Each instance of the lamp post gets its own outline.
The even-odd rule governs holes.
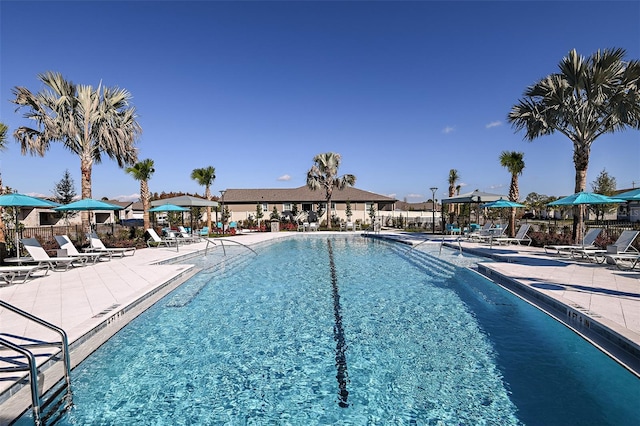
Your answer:
[[[221,198],[221,212],[222,230],[223,235],[225,231],[225,221],[224,202],[224,197],[226,190],[220,190]]]
[[[432,234],[435,234],[435,205],[436,201],[435,198],[435,194],[438,189],[437,187],[431,187],[430,189],[432,192]]]

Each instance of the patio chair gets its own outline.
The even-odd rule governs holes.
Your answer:
[[[25,283],[29,278],[34,277],[34,273],[38,271],[44,271],[43,276],[47,275],[50,269],[50,264],[44,264],[42,265],[33,265],[11,266],[0,266],[0,279],[4,281],[9,285],[14,284],[16,279],[23,278],[21,283]]]
[[[623,253],[619,254],[604,254],[606,264],[614,264],[618,269],[623,270],[633,270],[636,266],[640,266],[640,253]]]
[[[86,263],[90,262],[94,264],[101,260],[111,260],[111,254],[104,252],[88,252],[80,253],[72,242],[67,235],[56,235],[54,238],[61,249],[66,251],[66,255],[69,257],[76,257],[85,259]]]
[[[545,245],[544,247],[545,253],[549,254],[566,255],[570,255],[571,250],[576,249],[599,249],[595,245],[595,241],[602,231],[602,228],[592,228],[584,236],[582,244],[564,245]]]
[[[596,248],[574,249],[571,250],[571,257],[574,259],[586,259],[592,262],[600,263],[604,263],[606,259],[606,255],[631,254],[637,254],[638,250],[632,246],[633,242],[640,232],[640,231],[628,230],[624,230],[620,235],[614,244],[610,245],[605,249]]]
[[[310,223],[309,224],[309,228],[308,226],[309,231],[318,231],[319,227],[318,223],[316,222],[312,222]]]
[[[50,257],[38,241],[34,238],[21,239],[21,242],[31,257],[30,263],[35,263],[40,266],[48,264],[51,269],[62,268],[66,271],[73,266],[82,266],[86,264],[86,259],[75,257],[65,256],[67,257]]]
[[[95,252],[103,252],[107,253],[111,256],[117,255],[121,257],[125,256],[127,252],[131,252],[131,256],[135,255],[136,247],[106,247],[104,244],[95,232],[91,232],[86,234],[90,242],[90,248],[85,249],[86,251]]]
[[[497,238],[501,238],[505,233],[508,228],[508,224],[503,225],[505,226],[500,226],[492,227],[489,229],[480,233],[480,234],[474,237],[473,240],[482,243],[488,243],[493,244],[493,240]]]
[[[505,244],[516,244],[520,245],[524,242],[527,242],[528,247],[531,244],[532,240],[527,234],[532,225],[529,224],[524,224],[520,226],[518,231],[514,237],[501,237],[495,238],[492,240],[500,245]]]
[[[178,226],[178,231],[177,237],[182,239],[184,242],[188,243],[192,243],[199,242],[201,238],[197,235],[193,235],[188,232],[187,231],[184,227],[185,226]]]
[[[461,229],[455,225],[453,224],[447,224],[446,227],[446,232],[451,235],[456,234],[461,234]]]
[[[471,224],[471,228],[470,232],[465,235],[466,239],[472,240],[477,237],[482,237],[486,235],[489,235],[489,231],[493,226],[494,225],[490,222],[485,222],[485,223],[482,227],[478,227],[480,226],[476,224]],[[475,227],[473,226],[476,225]]]
[[[165,238],[161,238],[154,229],[150,228],[145,231],[150,237],[146,242],[148,247],[159,247],[163,245],[167,247],[174,246],[178,244],[177,238],[173,237]]]
[[[206,226],[205,226],[198,231],[199,236],[203,237],[208,237],[209,235],[209,228]]]

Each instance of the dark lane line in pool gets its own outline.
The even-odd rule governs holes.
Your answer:
[[[337,373],[336,377],[338,381],[339,391],[339,398],[338,403],[340,407],[344,408],[348,407],[348,392],[347,387],[348,379],[347,366],[345,352],[347,348],[346,346],[342,321],[340,298],[337,278],[331,241],[327,239],[333,294],[335,323],[334,328],[334,338],[336,341],[336,363]]]

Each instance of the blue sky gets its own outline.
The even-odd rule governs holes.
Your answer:
[[[0,118],[10,129],[29,124],[10,102],[14,86],[24,86],[35,92],[41,89],[37,74],[55,70],[76,84],[118,86],[131,92],[143,132],[138,142],[139,159],[153,158],[156,171],[149,183],[151,191],[205,192],[189,175],[194,168],[215,166],[217,177],[211,191],[229,188],[286,188],[302,186],[315,154],[332,151],[342,154],[341,173],[355,174],[358,188],[416,203],[431,198],[430,187],[437,186],[437,199],[445,196],[449,169],[458,169],[464,193],[475,189],[507,194],[510,176],[497,160],[503,150],[523,152],[526,167],[520,179],[521,199],[531,192],[558,196],[574,193],[573,144],[563,135],[547,136],[529,143],[505,121],[509,111],[528,86],[556,70],[560,61],[573,47],[586,56],[601,48],[624,47],[628,59],[640,59],[640,1],[518,1],[275,2],[157,1],[107,2],[94,1],[0,1]],[[20,145],[10,138],[8,149],[0,154],[0,170],[4,184],[25,193],[49,195],[68,168],[80,193],[80,159],[55,142],[44,158],[20,155]],[[618,188],[640,187],[640,131],[629,131],[600,137],[592,147],[587,189],[603,169],[617,179]],[[137,199],[140,184],[107,159],[93,167],[93,198]]]

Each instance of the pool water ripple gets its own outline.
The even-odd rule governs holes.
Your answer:
[[[333,298],[326,237],[292,238],[258,250],[259,256],[206,275],[206,285],[182,286],[166,299],[186,297],[190,302],[181,307],[158,303],[118,334],[72,373],[76,406],[61,424],[190,424],[387,425],[632,424],[627,420],[637,418],[638,408],[631,405],[637,382],[595,349],[545,315],[468,270],[439,265],[440,274],[428,275],[418,261],[409,261],[406,251],[389,250],[388,244],[349,236],[331,239],[339,291],[348,375],[349,407],[340,408],[336,379]],[[425,247],[426,255],[472,264],[448,251],[441,254]],[[602,396],[604,389],[616,389],[615,397]],[[603,384],[593,393],[594,383]]]

